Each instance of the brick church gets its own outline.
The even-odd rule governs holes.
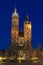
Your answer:
[[[41,46],[39,45],[36,49],[32,48],[32,25],[30,20],[27,14],[26,17],[24,21],[24,33],[21,29],[21,31],[19,31],[19,21],[20,23],[19,18],[20,17],[17,11],[16,7],[15,6],[14,13],[12,15],[12,20],[11,33],[11,42],[8,52],[8,56],[13,57],[17,57],[15,58],[19,57],[23,57],[22,56],[27,58],[25,59],[34,58],[32,57],[37,57],[43,59],[43,50],[41,50]]]
[[[12,20],[11,33],[11,42],[10,49],[12,50],[11,53],[12,51],[11,56],[15,56],[14,55],[16,51],[16,55],[18,51],[18,55],[23,55],[24,53],[27,54],[31,51],[32,47],[32,26],[31,22],[28,17],[28,14],[26,17],[24,21],[24,32],[20,31],[19,30],[19,21],[20,23],[19,18],[20,17],[17,11],[16,7],[15,6],[14,13],[12,15]]]

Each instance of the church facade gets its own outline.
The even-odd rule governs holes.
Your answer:
[[[12,14],[12,27],[11,27],[11,37],[12,37],[11,42],[13,43],[13,42],[17,42],[20,43],[20,38],[19,37],[24,37],[24,40],[26,43],[28,41],[31,42],[31,37],[32,35],[31,35],[32,26],[30,20],[28,20],[28,15],[26,16],[26,20],[24,21],[24,32],[22,33],[22,31],[20,31],[21,32],[21,36],[19,35],[19,16],[16,10],[16,7],[14,13]],[[22,34],[23,34],[24,36],[22,36]],[[22,39],[21,40],[23,41]],[[24,33],[24,34],[23,33]]]
[[[12,15],[12,21],[11,34],[11,44],[10,48],[12,51],[12,55],[13,57],[15,53],[19,55],[21,55],[25,53],[26,54],[27,54],[31,51],[32,47],[32,26],[31,22],[28,17],[28,15],[27,15],[25,20],[24,21],[24,32],[20,31],[19,30],[19,17],[20,17],[17,12],[16,8],[15,7],[14,13]]]

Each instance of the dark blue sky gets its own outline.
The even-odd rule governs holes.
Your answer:
[[[25,19],[26,15],[27,14],[28,14],[30,19],[32,23],[32,44],[33,48],[36,48],[38,45],[39,43],[43,48],[43,0],[0,0],[0,49],[8,49],[10,45],[11,35],[11,27],[12,21],[11,16],[14,11],[15,5],[16,2],[16,7],[20,17],[20,26],[18,27],[22,28],[23,31],[23,23]]]

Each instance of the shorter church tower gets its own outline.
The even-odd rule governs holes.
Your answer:
[[[28,17],[28,16],[27,14],[26,19],[24,23],[24,41],[26,45],[26,46],[25,49],[26,47],[30,49],[31,47],[32,35],[32,26],[30,21]]]

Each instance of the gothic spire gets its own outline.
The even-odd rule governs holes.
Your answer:
[[[12,16],[12,17],[17,16],[15,17],[19,17],[18,13],[17,12],[16,5],[14,11],[14,12]]]

